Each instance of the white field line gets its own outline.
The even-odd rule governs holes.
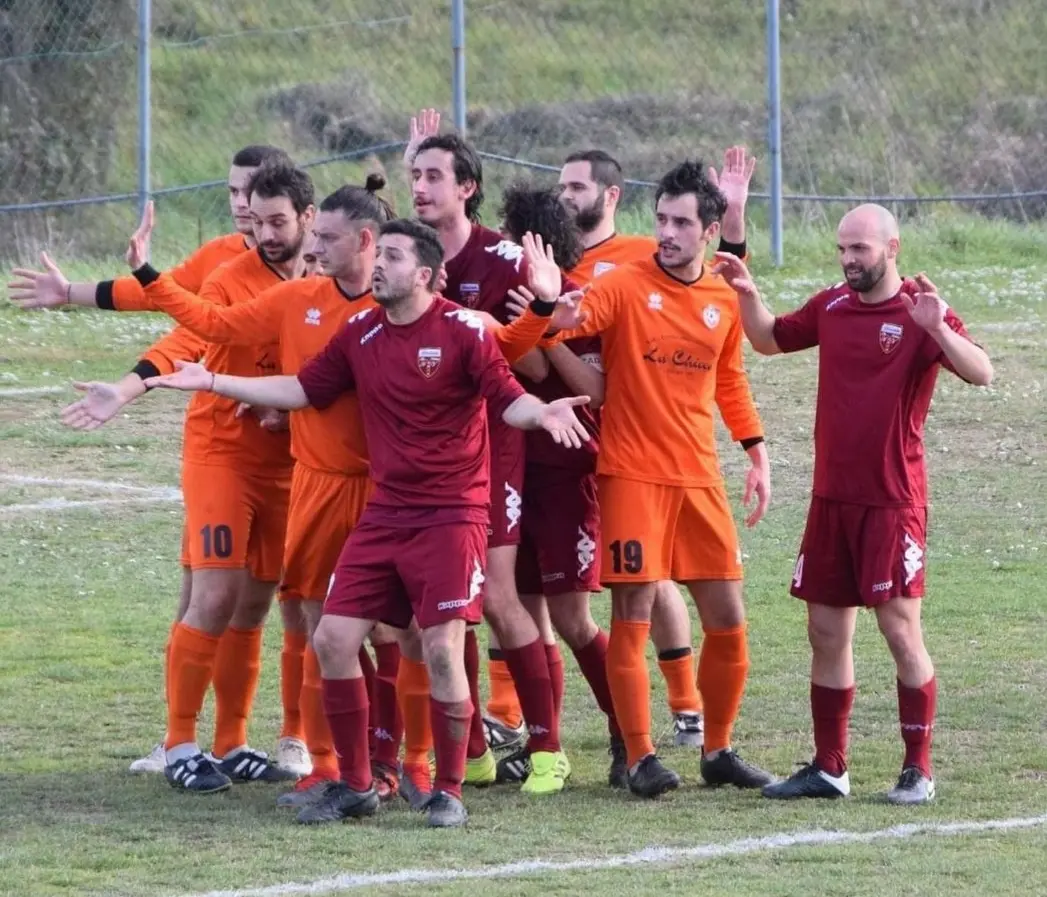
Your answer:
[[[125,505],[165,503],[182,502],[182,494],[177,490],[158,491],[154,494],[128,498],[69,500],[62,498],[48,499],[37,503],[4,505],[0,505],[0,515],[18,513],[43,513],[80,508],[95,508]]]
[[[411,885],[453,881],[480,880],[665,865],[712,860],[797,847],[818,847],[830,845],[867,844],[883,841],[908,839],[914,836],[949,837],[960,835],[1024,830],[1044,826],[1047,822],[1047,814],[1035,817],[944,823],[910,823],[867,832],[832,831],[814,831],[778,834],[689,847],[651,847],[629,854],[558,861],[533,860],[476,868],[410,869],[378,874],[348,873],[304,883],[285,883],[265,887],[204,892],[185,897],[291,897],[295,895],[316,895],[388,885]]]
[[[0,388],[0,399],[7,397],[18,397],[38,395],[56,394],[70,391],[70,387],[58,386],[39,386],[37,387],[20,387]]]
[[[165,493],[170,492],[171,488],[160,486],[145,486],[112,481],[72,478],[57,478],[12,474],[0,474],[0,482],[8,482],[18,485],[30,485],[60,487],[87,488],[110,493],[120,493],[127,492],[144,494]]]

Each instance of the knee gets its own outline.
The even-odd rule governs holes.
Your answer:
[[[326,624],[322,619],[313,634],[312,646],[322,667],[328,669],[337,658],[345,656],[347,652],[347,648],[342,642],[335,627]]]
[[[613,610],[615,617],[625,620],[650,621],[655,595],[655,584],[641,584],[615,587],[612,592]]]
[[[851,635],[848,627],[826,620],[821,620],[811,616],[808,620],[808,636],[811,647],[815,653],[836,656],[849,649],[851,641]]]
[[[599,627],[592,618],[587,594],[582,601],[575,601],[572,596],[564,596],[563,600],[556,598],[549,601],[549,613],[556,631],[572,649],[580,649],[590,642]]]
[[[453,647],[450,639],[439,635],[435,635],[425,640],[424,648],[425,662],[432,680],[439,681],[445,681],[451,677],[455,667],[455,660]],[[460,661],[464,664],[464,658]]]
[[[878,616],[878,624],[881,632],[893,656],[898,657],[912,657],[923,653],[924,649],[921,627],[918,620],[905,615],[882,612]]]

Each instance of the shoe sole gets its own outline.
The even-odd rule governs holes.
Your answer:
[[[168,783],[177,791],[184,793],[200,794],[204,795],[220,793],[229,790],[232,786],[232,782],[206,789],[200,788],[188,788],[176,783]]]
[[[135,775],[154,774],[163,774],[165,767],[162,765],[150,765],[138,766],[137,762],[131,764],[128,768],[128,772]]]
[[[647,792],[634,789],[632,785],[628,785],[630,793],[638,797],[646,799],[655,799],[668,792],[677,790],[681,783],[678,781],[666,781],[658,790]]]
[[[849,796],[838,792],[831,794],[769,794],[761,790],[761,796],[770,800],[788,801],[797,800],[836,800],[845,798]]]

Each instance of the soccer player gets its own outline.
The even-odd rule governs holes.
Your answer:
[[[933,799],[935,791],[930,753],[937,695],[935,672],[922,637],[920,598],[924,595],[928,496],[922,433],[940,366],[970,383],[983,386],[992,382],[993,367],[985,351],[971,341],[963,324],[924,274],[904,281],[897,268],[901,242],[897,222],[885,208],[872,204],[857,207],[842,218],[837,231],[838,255],[846,280],[818,293],[796,311],[776,317],[767,309],[742,262],[722,255],[718,264],[738,295],[745,332],[756,351],[766,355],[819,347],[813,494],[790,591],[806,603],[812,658],[810,696],[815,740],[815,759],[786,780],[763,788],[766,798],[837,797],[848,795],[847,753],[849,719],[855,693],[852,645],[858,607],[872,608],[896,665],[899,717],[905,750],[901,775],[886,797],[895,804],[923,804]]]
[[[656,241],[648,236],[619,234],[616,229],[616,214],[625,184],[621,164],[606,151],[595,149],[576,152],[566,158],[559,177],[560,200],[574,217],[582,233],[585,250],[579,262],[566,273],[572,281],[584,285],[621,264],[648,259],[657,251]],[[658,664],[666,683],[668,701],[673,717],[675,745],[701,748],[703,726],[701,697],[697,687],[691,637],[691,624],[684,599],[673,581],[658,582],[651,623],[652,640],[658,653]],[[743,147],[735,146],[725,151],[723,169],[718,173],[712,167],[707,174],[728,200],[717,249],[746,258],[745,214],[749,185],[756,164]],[[573,364],[567,353],[556,349],[550,360]],[[594,409],[601,403],[594,395]]]
[[[548,405],[522,391],[479,317],[432,293],[444,252],[436,232],[418,221],[400,220],[382,226],[371,289],[381,309],[359,313],[297,376],[245,378],[216,375],[200,365],[185,365],[180,372],[150,384],[213,391],[241,401],[281,408],[327,407],[349,389],[358,392],[376,487],[362,520],[344,546],[314,643],[324,668],[324,699],[339,759],[342,781],[329,787],[320,801],[300,811],[299,822],[314,823],[374,814],[378,804],[367,751],[367,697],[356,652],[377,620],[405,628],[413,616],[419,623],[432,689],[431,709],[436,747],[436,786],[428,805],[428,824],[438,827],[461,826],[468,817],[461,800],[468,727],[473,712],[464,665],[465,628],[480,619],[490,488],[485,414],[502,416],[511,427],[547,429],[558,440],[577,446],[589,436],[571,410],[587,398],[570,398]],[[538,244],[528,240],[531,288],[542,299],[555,301],[559,293],[559,270]]]
[[[737,300],[731,288],[703,262],[707,245],[719,234],[727,200],[698,163],[687,161],[668,172],[657,185],[655,211],[656,255],[600,275],[579,309],[583,323],[564,337],[600,335],[607,386],[601,417],[601,443],[597,466],[601,521],[601,579],[611,587],[613,615],[607,661],[615,712],[626,743],[629,789],[650,798],[677,787],[680,779],[656,757],[650,730],[649,677],[644,654],[658,582],[671,579],[689,587],[705,632],[698,665],[698,684],[706,703],[701,772],[707,784],[757,788],[773,780],[772,776],[744,761],[731,748],[731,732],[742,700],[748,668],[740,547],[717,458],[713,426],[714,407],[718,408],[734,440],[741,443],[751,459],[743,501],[757,505],[746,521],[751,527],[763,516],[770,496],[770,470],[762,431],[742,363],[742,332]]]
[[[182,485],[186,512],[186,547],[193,578],[188,608],[172,634],[169,656],[168,727],[165,743],[166,776],[173,787],[205,793],[228,789],[232,779],[278,781],[298,776],[273,765],[265,753],[248,748],[245,729],[260,670],[262,628],[281,569],[292,463],[288,433],[270,431],[251,416],[238,416],[237,403],[207,395],[194,397],[188,408],[183,449]],[[245,303],[266,289],[300,274],[303,241],[314,215],[312,182],[306,173],[284,162],[267,163],[258,170],[247,187],[257,246],[212,272],[201,288],[200,298],[226,306]],[[254,376],[280,370],[278,344],[243,346],[209,345],[205,362],[224,372]],[[71,426],[90,426],[109,409],[113,391],[104,384],[90,384],[88,398],[63,414]],[[196,720],[212,679],[216,696],[215,762],[203,754],[196,742]],[[157,273],[146,266],[147,235],[135,234],[127,257],[141,283]]]
[[[529,730],[527,745],[531,766],[524,789],[533,794],[561,792],[571,769],[562,751],[548,657],[537,626],[520,601],[515,587],[515,559],[519,543],[524,461],[524,436],[496,415],[489,416],[491,452],[491,509],[487,579],[484,605],[485,617],[505,656]],[[527,284],[528,273],[521,247],[475,221],[484,197],[482,164],[474,149],[457,135],[429,135],[406,150],[411,163],[412,195],[417,218],[437,230],[444,250],[447,282],[443,295],[465,307],[489,313],[501,323],[507,322],[506,301],[509,290]],[[470,729],[468,782],[488,785],[497,779],[496,761],[487,745],[478,693],[479,657],[475,634],[470,630],[466,642],[467,660],[477,716]]]

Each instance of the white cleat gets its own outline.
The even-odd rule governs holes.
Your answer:
[[[294,774],[299,777],[305,777],[312,773],[313,766],[308,749],[304,742],[299,739],[291,737],[284,737],[278,741],[272,760],[273,765],[281,769]]]
[[[166,760],[164,745],[158,742],[153,748],[149,754],[132,762],[129,767],[129,772],[135,774],[163,774],[165,770]]]
[[[935,796],[935,785],[933,779],[926,776],[916,767],[907,767],[902,772],[896,785],[887,794],[886,798],[889,803],[897,805],[918,805],[932,802]]]

